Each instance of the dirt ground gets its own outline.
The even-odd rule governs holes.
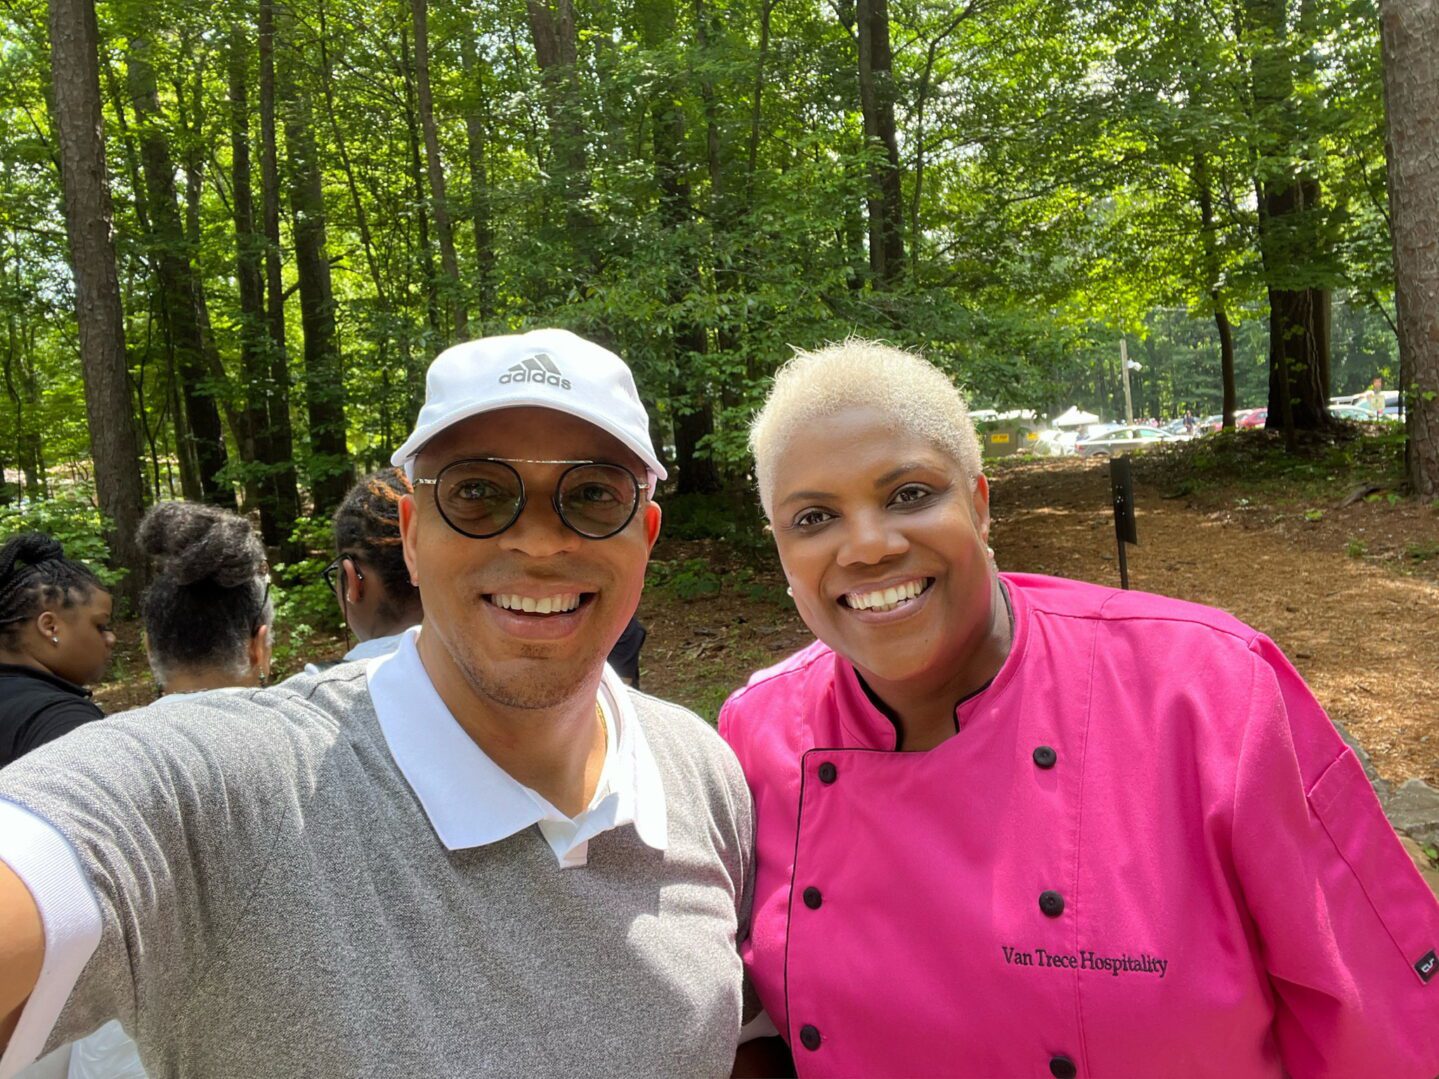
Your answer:
[[[1222,607],[1273,638],[1296,665],[1332,718],[1341,721],[1370,753],[1380,774],[1396,783],[1416,776],[1439,785],[1439,512],[1412,500],[1300,503],[1221,488],[1172,499],[1154,484],[1136,483],[1138,546],[1128,550],[1131,587]],[[732,553],[711,543],[662,543],[655,557],[676,562],[703,558],[724,583],[718,594],[683,601],[666,588],[648,588],[640,613],[650,632],[643,660],[643,688],[687,704],[713,719],[723,698],[756,670],[787,655],[810,639],[783,595],[783,580],[770,558]],[[993,542],[998,563],[1005,570],[1056,574],[1115,586],[1119,583],[1106,463],[1069,459],[1017,462],[992,469]],[[742,589],[730,584],[737,574],[746,578]]]

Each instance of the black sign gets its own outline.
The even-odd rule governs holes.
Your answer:
[[[1116,536],[1119,541],[1138,545],[1138,540],[1134,509],[1133,486],[1131,463],[1128,456],[1117,456],[1111,458],[1109,465],[1116,532]]]

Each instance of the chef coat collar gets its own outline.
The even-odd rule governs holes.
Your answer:
[[[834,686],[838,706],[836,710],[847,739],[853,739],[855,748],[875,749],[893,751],[897,743],[897,731],[893,722],[872,700],[854,665],[836,653],[837,675]],[[1011,647],[1000,669],[989,682],[957,703],[955,710],[957,725],[962,731],[967,717],[980,703],[1000,693],[1012,679],[1022,660],[1028,637],[1028,607],[1021,590],[1008,575],[1000,574],[1001,593],[1007,601],[1011,622]]]
[[[495,843],[537,824],[562,866],[584,865],[589,838],[631,822],[646,845],[661,851],[667,847],[666,802],[660,773],[624,685],[608,666],[604,669],[598,701],[607,719],[610,736],[603,771],[593,800],[582,814],[569,819],[535,791],[519,783],[484,753],[456,721],[436,691],[415,645],[421,626],[405,631],[395,652],[370,660],[365,672],[380,726],[396,764],[413,790],[438,837],[450,851]]]

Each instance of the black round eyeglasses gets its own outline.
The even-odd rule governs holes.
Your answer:
[[[588,539],[605,539],[620,533],[630,522],[638,507],[641,494],[649,489],[649,483],[641,483],[629,469],[617,464],[597,461],[481,458],[457,460],[445,466],[434,478],[415,478],[414,486],[434,486],[437,509],[448,525],[458,533],[476,539],[491,538],[509,529],[523,512],[527,499],[526,485],[512,464],[566,465],[555,486],[550,502],[564,526]]]

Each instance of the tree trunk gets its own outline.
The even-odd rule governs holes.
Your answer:
[[[256,228],[251,154],[248,49],[243,23],[237,19],[231,29],[228,60],[230,121],[232,211],[236,241],[236,271],[239,305],[240,366],[245,389],[245,452],[251,467],[265,545],[278,547],[289,538],[281,529],[270,468],[273,464],[269,402],[270,379],[264,305],[264,237]]]
[[[461,35],[462,62],[465,78],[467,101],[465,116],[470,187],[470,211],[476,256],[476,288],[481,319],[493,319],[496,314],[495,250],[489,192],[486,127],[483,106],[485,89],[483,83],[484,71],[478,61],[473,35]]]
[[[444,298],[451,307],[455,337],[460,340],[468,338],[468,315],[459,273],[451,220],[446,195],[446,184],[434,116],[430,75],[427,0],[410,0],[415,37],[415,69],[417,100],[424,140],[432,209],[441,252],[441,265],[445,277]]]
[[[326,515],[339,505],[353,480],[353,472],[346,441],[343,371],[336,338],[335,307],[326,243],[326,220],[317,150],[313,135],[309,90],[300,83],[300,46],[291,33],[282,33],[276,97],[281,105],[287,150],[288,186],[304,348],[305,392],[309,434],[309,475],[315,516]],[[294,26],[286,20],[283,30]]]
[[[702,439],[713,433],[713,403],[705,377],[704,356],[708,349],[705,328],[691,319],[673,321],[671,345],[675,375],[670,394],[674,416],[678,492],[683,493],[713,492],[720,487],[711,454],[699,446]],[[673,235],[694,231],[690,186],[685,177],[681,156],[684,128],[679,80],[665,68],[665,59],[656,60],[660,73],[654,82],[651,110],[652,142],[656,185],[659,191],[659,213],[666,232]],[[674,39],[676,18],[675,0],[641,0],[636,9],[643,45],[657,54]],[[666,299],[672,310],[681,307],[692,287],[680,267],[686,263],[682,258],[673,265],[666,286]]]
[[[1211,183],[1206,159],[1202,153],[1195,157],[1193,178],[1196,186],[1201,213],[1201,226],[1204,249],[1205,289],[1211,300],[1212,312],[1220,342],[1222,397],[1222,428],[1231,429],[1235,426],[1234,412],[1238,409],[1235,376],[1235,363],[1233,335],[1220,286],[1221,273]]]
[[[155,74],[150,62],[148,40],[138,35],[130,39],[127,61],[129,89],[137,130],[150,219],[150,258],[156,278],[162,321],[174,358],[187,420],[185,430],[198,470],[201,499],[232,508],[237,504],[232,484],[220,475],[228,461],[213,372],[219,357],[208,357],[200,320],[198,283],[181,222],[174,179],[175,168],[161,117]]]
[[[527,12],[541,79],[550,143],[551,198],[563,205],[568,245],[575,255],[573,262],[577,276],[580,266],[592,271],[598,267],[599,254],[595,222],[585,208],[588,193],[587,163],[582,102],[577,74],[578,38],[576,15],[573,0],[555,0],[552,8],[548,0],[527,0]]]
[[[1270,303],[1269,426],[1278,418],[1291,448],[1295,429],[1323,429],[1333,423],[1328,408],[1330,369],[1330,293],[1311,268],[1322,248],[1319,183],[1311,167],[1296,168],[1292,162],[1302,155],[1302,138],[1287,0],[1245,0],[1243,12],[1250,58],[1256,126],[1261,132],[1256,163],[1256,191],[1261,251]],[[1308,7],[1301,4],[1301,23],[1310,16]]]
[[[143,506],[143,487],[128,384],[123,315],[112,235],[113,212],[106,173],[98,69],[98,33],[93,0],[50,0],[48,14],[53,84],[53,112],[62,168],[63,198],[74,287],[87,416],[98,503],[109,524],[107,535],[113,563],[129,571],[118,592],[137,604],[147,575],[145,561],[135,537]]]
[[[1439,0],[1380,0],[1380,10],[1387,120],[1387,150],[1401,366],[1401,388],[1405,405],[1407,437],[1406,472],[1415,493],[1427,501],[1439,496],[1439,302],[1439,126]]]
[[[274,528],[287,561],[299,554],[293,543],[293,532],[300,510],[297,474],[293,458],[293,439],[290,412],[290,379],[286,342],[280,223],[280,185],[278,163],[276,83],[274,60],[274,0],[259,0],[257,39],[260,64],[260,110],[262,149],[262,203],[265,273],[267,347],[266,414],[269,420],[270,494],[275,514]]]
[[[870,269],[876,287],[887,288],[897,282],[904,270],[904,252],[902,232],[903,206],[894,107],[896,93],[891,52],[887,0],[859,0],[856,5],[860,99],[870,176],[868,201]]]
[[[425,194],[421,156],[422,135],[419,130],[413,63],[410,51],[408,33],[401,32],[401,72],[405,88],[405,117],[409,152],[410,176],[418,237],[419,258],[427,300],[427,320],[431,335],[425,342],[424,350],[431,353],[437,352],[444,337],[441,326],[438,284],[430,241],[428,215],[424,212]],[[422,398],[424,377],[422,371],[409,371],[408,381],[411,387],[413,411],[417,412],[422,403],[414,394]]]

